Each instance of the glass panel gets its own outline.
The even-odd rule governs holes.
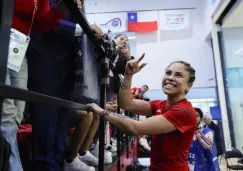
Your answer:
[[[243,30],[242,26],[237,28],[224,28],[222,31],[222,39],[224,55],[224,68],[226,80],[225,79],[226,85],[227,95],[229,102],[228,106],[229,104],[230,113],[232,114],[233,130],[234,135],[237,149],[241,150],[243,146],[243,128],[242,124],[243,120]]]

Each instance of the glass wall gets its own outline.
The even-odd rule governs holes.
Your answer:
[[[234,138],[233,142],[235,142],[236,148],[243,151],[243,93],[243,27],[232,27],[228,28],[222,28],[222,39],[223,57],[222,61],[225,78],[225,82],[226,92],[228,103],[228,109],[229,109],[228,113],[230,114],[229,119],[231,120],[230,124],[232,129],[230,133],[233,133]]]

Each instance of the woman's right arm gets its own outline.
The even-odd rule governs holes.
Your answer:
[[[132,98],[131,86],[132,80],[132,75],[125,74],[124,77],[123,83],[121,87],[119,92],[118,101],[119,107],[127,111],[132,113],[137,114],[148,116],[151,116],[152,114],[152,110],[149,102],[143,100],[135,99]]]

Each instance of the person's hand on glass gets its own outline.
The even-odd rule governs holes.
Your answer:
[[[145,55],[144,53],[142,56],[137,59],[134,59],[127,62],[125,70],[125,74],[128,75],[132,75],[138,72],[144,67],[148,64],[146,63],[144,63],[140,64],[140,63],[144,57]]]

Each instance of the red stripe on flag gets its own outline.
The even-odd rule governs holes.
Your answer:
[[[150,32],[158,30],[158,25],[157,21],[152,21],[154,22],[128,22],[128,31],[131,32]]]

